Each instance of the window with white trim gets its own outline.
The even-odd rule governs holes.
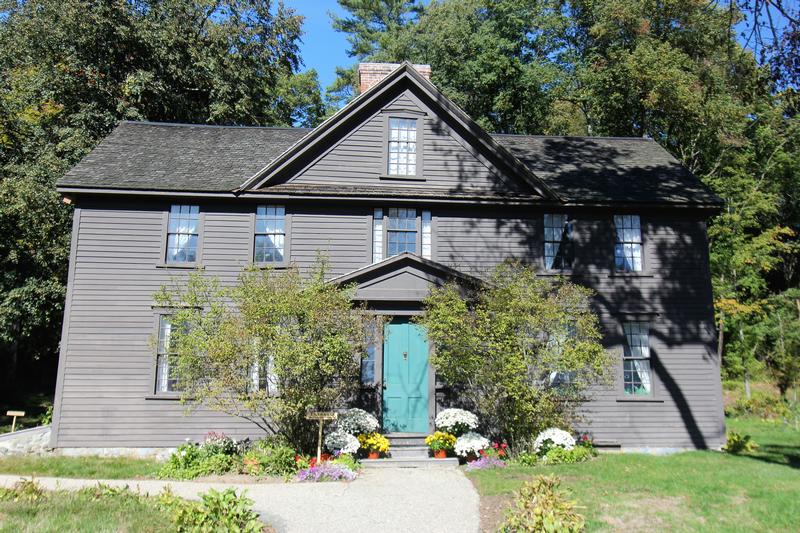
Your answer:
[[[573,342],[577,336],[577,329],[574,324],[568,322],[563,330],[557,331],[548,335],[547,343],[548,347],[560,356],[563,352],[566,345]],[[572,385],[575,381],[577,374],[575,371],[563,370],[553,370],[548,376],[551,387],[566,387]]]
[[[638,215],[614,215],[614,221],[616,242],[615,243],[615,267],[617,271],[632,272],[637,272],[642,271],[642,240],[640,218]]]
[[[366,357],[361,359],[361,370],[360,374],[361,378],[361,383],[366,386],[375,384],[375,368],[377,353],[377,346],[373,341],[367,344],[366,353]]]
[[[268,396],[279,396],[279,384],[277,376],[275,372],[274,363],[274,359],[270,358],[265,362],[257,361],[252,364],[250,370],[250,379],[253,390],[262,390],[266,392]]]
[[[388,175],[397,176],[415,176],[417,173],[417,120],[412,118],[405,118],[389,117],[388,164],[387,170]]]
[[[378,262],[386,258],[405,253],[414,253],[428,259],[432,259],[432,219],[431,212],[427,210],[418,211],[413,208],[376,208],[373,214],[372,237],[372,256],[373,262]]]
[[[156,363],[156,392],[162,393],[178,391],[177,378],[175,375],[175,368],[177,356],[173,350],[171,344],[171,336],[173,327],[170,316],[166,315],[159,315]]]
[[[623,324],[626,342],[624,347],[623,364],[623,378],[624,394],[635,396],[651,395],[652,389],[649,336],[649,322],[631,321]]]
[[[285,206],[271,205],[261,205],[256,208],[254,251],[254,263],[283,263],[285,258]]]
[[[548,270],[567,270],[571,268],[572,264],[572,228],[566,214],[544,214],[544,256],[545,268]]]
[[[170,209],[168,225],[166,259],[168,263],[193,263],[197,261],[197,253],[199,237],[199,205],[172,205]]]

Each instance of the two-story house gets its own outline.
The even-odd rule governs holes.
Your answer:
[[[56,392],[52,444],[66,452],[98,448],[135,450],[170,447],[215,429],[238,437],[258,435],[258,429],[242,420],[200,408],[190,413],[179,403],[166,346],[171,327],[169,309],[155,307],[153,295],[163,284],[196,268],[230,283],[247,264],[312,267],[319,251],[327,255],[333,278],[358,284],[356,298],[392,320],[387,327],[397,330],[362,363],[362,379],[383,392],[382,405],[392,407],[383,424],[395,431],[422,433],[431,431],[439,393],[428,359],[428,342],[414,335],[407,318],[418,312],[430,288],[446,280],[479,278],[508,257],[535,265],[541,276],[562,275],[594,289],[606,347],[620,356],[614,385],[598,391],[586,406],[586,427],[600,443],[625,449],[717,447],[725,440],[719,362],[716,356],[706,223],[722,202],[656,142],[639,138],[560,137],[488,134],[428,81],[428,66],[361,64],[361,94],[315,129],[239,127],[123,122],[59,182],[59,192],[75,206],[66,306]]]

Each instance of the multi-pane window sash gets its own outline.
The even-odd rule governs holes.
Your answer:
[[[545,268],[548,270],[562,270],[571,268],[572,257],[571,226],[565,214],[544,214],[544,250]]]
[[[565,345],[573,341],[577,335],[577,329],[573,323],[567,323],[565,330],[549,335],[547,341],[548,347],[555,352],[561,354]],[[549,382],[552,387],[563,387],[571,385],[575,382],[577,374],[575,371],[557,370],[549,374]]]
[[[361,373],[360,371],[362,385],[372,385],[375,381],[375,365],[377,350],[375,343],[369,343],[367,346],[367,350],[366,357],[361,359]]]
[[[255,362],[251,365],[250,373],[251,385],[254,390],[265,390],[268,396],[277,396],[279,392],[278,380],[274,370],[274,361],[270,358],[265,365]]]
[[[626,341],[623,362],[623,376],[624,394],[629,395],[650,395],[652,389],[649,338],[649,322],[627,322],[623,325]]]
[[[187,205],[172,205],[170,210],[169,217],[167,247],[167,263],[196,263],[199,234],[199,206]]]
[[[416,253],[417,232],[416,209],[402,208],[389,208],[387,218],[387,255],[392,256],[407,252],[412,253]]]
[[[417,119],[393,118],[389,118],[388,170],[388,175],[409,176],[414,176],[417,172],[416,166],[417,144]]]
[[[285,237],[285,206],[264,205],[256,207],[255,240],[254,262],[259,263],[279,263],[284,261]]]
[[[638,215],[614,215],[614,222],[616,239],[615,248],[615,264],[616,270],[630,272],[637,272],[642,270],[642,244],[640,218]]]
[[[373,220],[373,263],[380,262],[383,258],[383,210],[377,207],[374,211]]]
[[[175,368],[177,356],[171,348],[171,337],[173,325],[169,316],[161,315],[159,321],[157,349],[156,392],[172,392],[178,390],[177,381],[175,374]]]

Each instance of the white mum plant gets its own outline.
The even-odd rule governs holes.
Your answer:
[[[453,434],[458,435],[477,429],[479,423],[478,418],[475,414],[465,410],[456,408],[450,408],[440,411],[436,417],[435,422],[436,428]]]
[[[556,428],[548,428],[540,433],[536,438],[533,445],[535,451],[538,453],[546,441],[550,441],[552,446],[557,446],[567,450],[572,450],[576,444],[575,440],[569,432]]]
[[[326,448],[332,451],[340,451],[341,453],[354,454],[358,451],[360,444],[358,440],[354,435],[338,430],[330,433],[325,437],[324,443]]]
[[[473,455],[477,456],[481,450],[487,449],[490,445],[489,440],[477,433],[473,432],[469,432],[457,438],[454,448],[456,454],[462,457],[466,457],[469,455]]]
[[[371,433],[377,431],[379,427],[379,422],[374,416],[362,409],[356,408],[352,408],[339,415],[337,422],[337,427],[339,431],[353,435]]]

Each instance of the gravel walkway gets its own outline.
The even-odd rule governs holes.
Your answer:
[[[76,489],[101,482],[113,486],[128,486],[143,493],[156,494],[169,484],[175,494],[184,498],[197,499],[199,494],[211,488],[218,490],[233,486],[239,490],[244,489],[264,521],[280,532],[303,532],[350,533],[379,531],[383,533],[396,532],[475,533],[479,531],[479,498],[470,481],[458,469],[404,469],[383,468],[365,470],[355,481],[348,483],[237,484],[148,480],[90,480],[38,477],[37,481],[46,488]],[[23,476],[0,475],[0,486],[10,487]]]

